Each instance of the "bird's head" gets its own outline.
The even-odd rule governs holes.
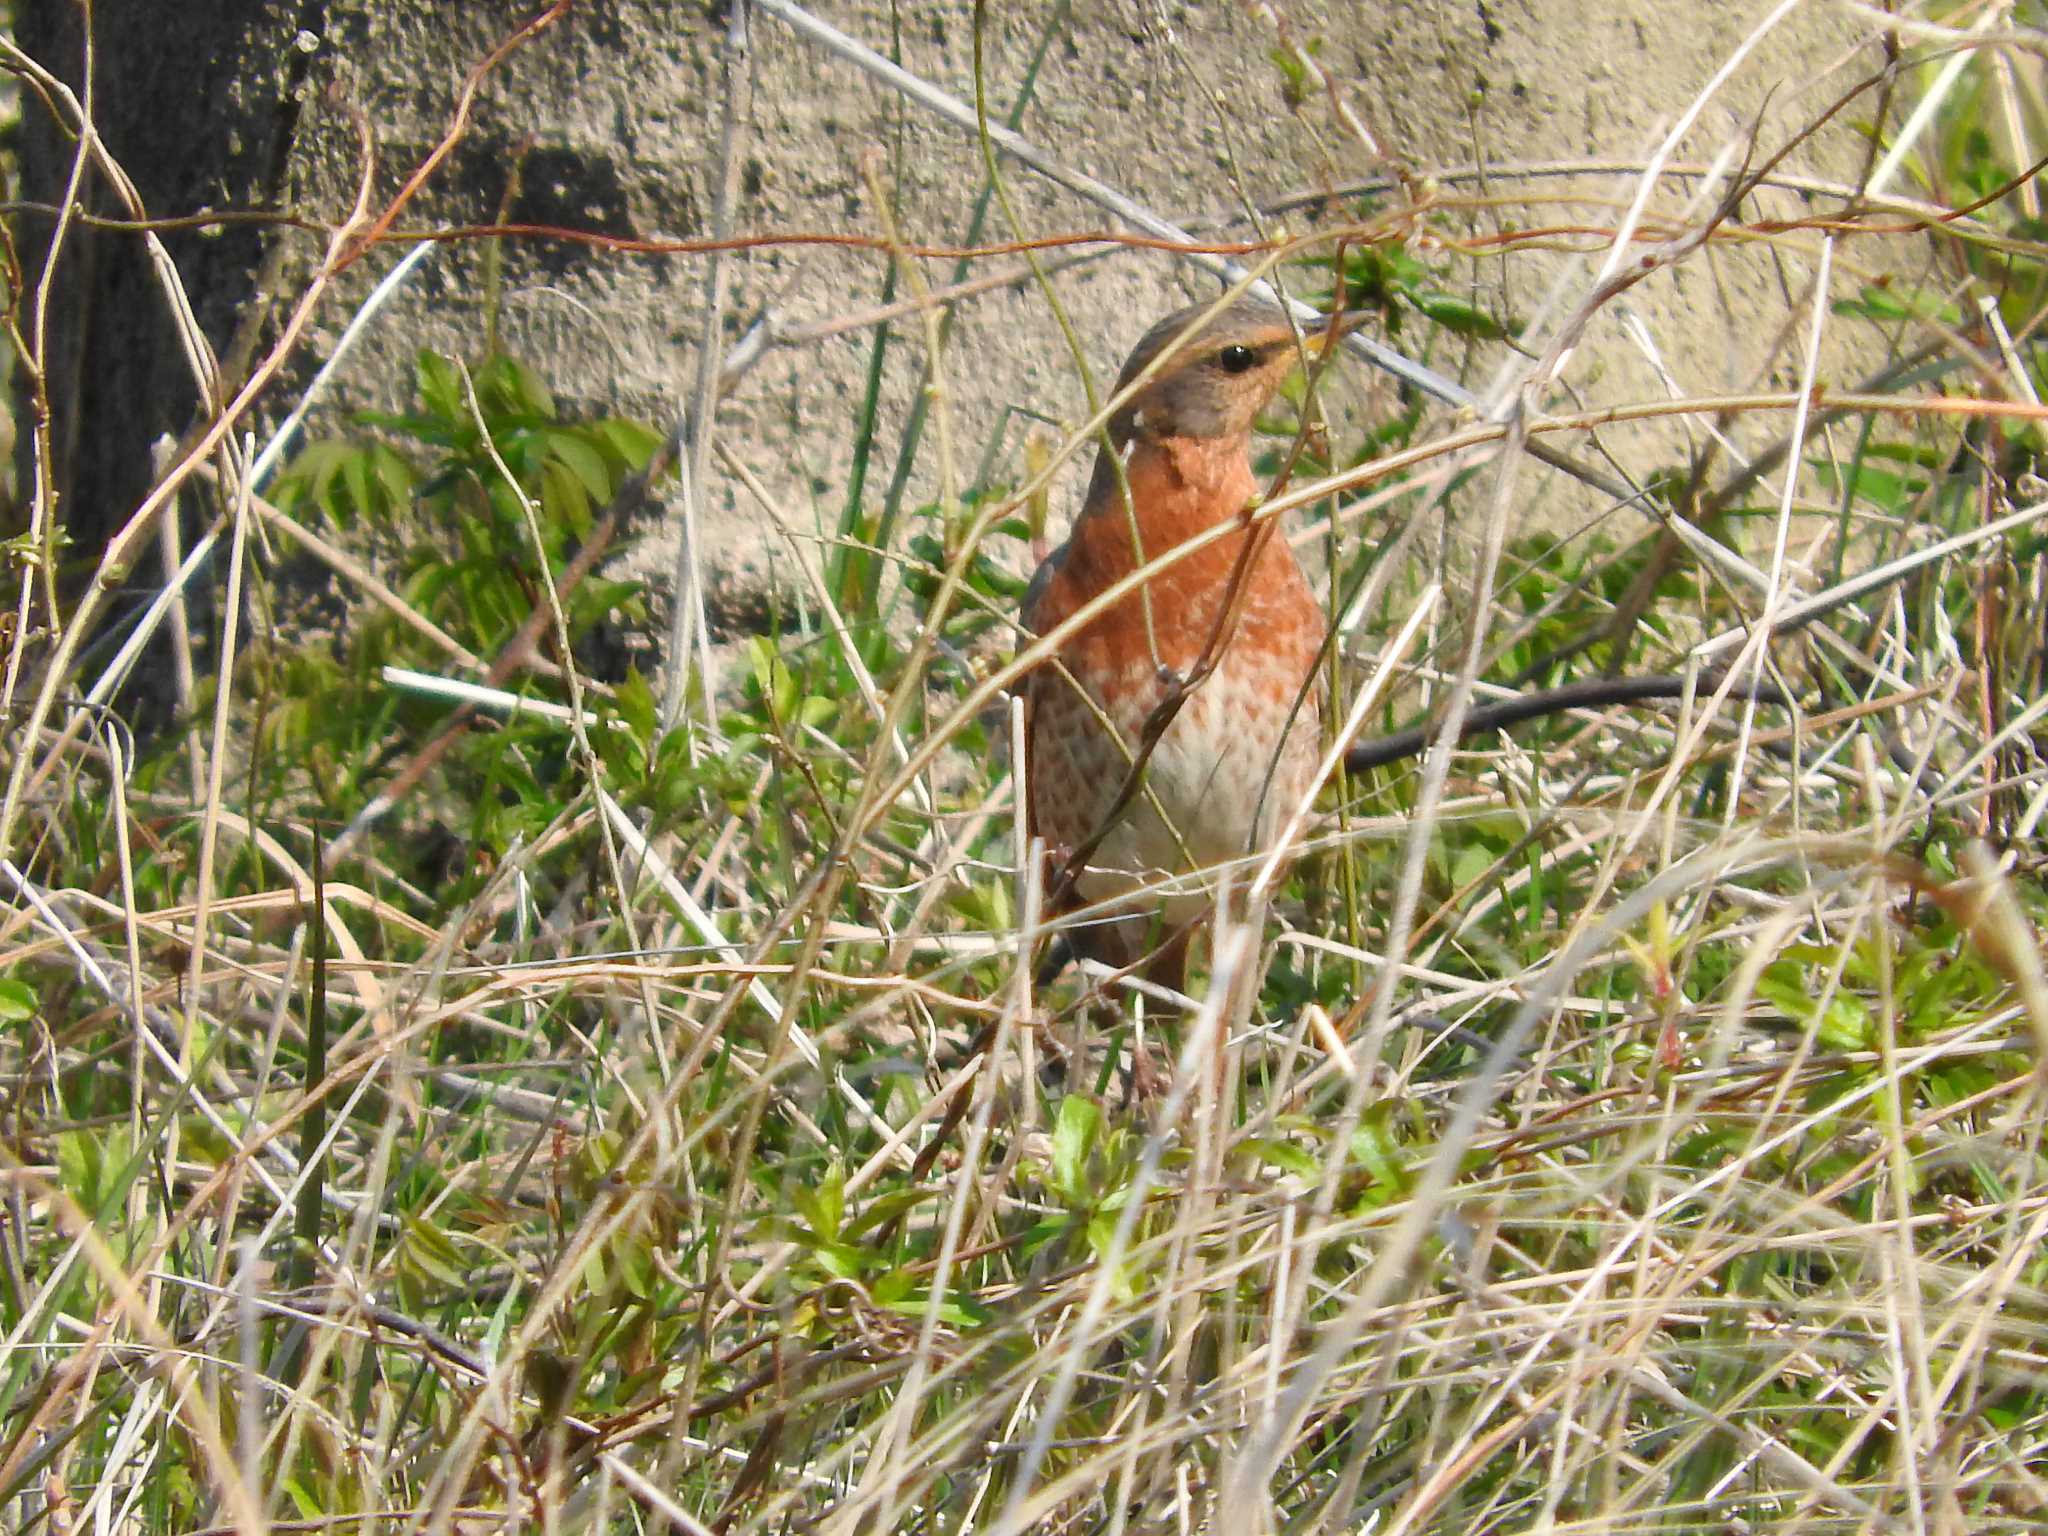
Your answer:
[[[1121,444],[1137,437],[1241,438],[1301,359],[1304,344],[1312,356],[1323,346],[1325,333],[1306,326],[1299,333],[1279,309],[1260,301],[1240,298],[1203,323],[1209,304],[1196,304],[1158,322],[1135,347],[1118,380],[1119,392],[1164,353],[1160,367],[1110,423],[1112,437]]]

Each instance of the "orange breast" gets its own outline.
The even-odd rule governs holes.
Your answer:
[[[1031,678],[1027,768],[1031,827],[1058,856],[1090,838],[1113,807],[1152,711],[1213,649],[1216,666],[1188,695],[1146,762],[1147,797],[1128,807],[1091,859],[1081,895],[1095,901],[1264,850],[1312,785],[1320,718],[1318,691],[1309,686],[1326,632],[1320,607],[1277,525],[1261,531],[1239,527],[1145,581],[1151,613],[1135,589],[1081,629]],[[1034,633],[1044,634],[1140,565],[1134,543],[1152,560],[1202,530],[1239,520],[1255,488],[1242,445],[1140,441],[1126,464],[1137,528],[1113,485],[1101,482],[1024,617]],[[1187,881],[1183,895],[1198,902],[1205,881]]]

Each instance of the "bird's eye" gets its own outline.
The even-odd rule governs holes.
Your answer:
[[[1217,355],[1218,364],[1228,373],[1241,374],[1253,368],[1258,361],[1257,354],[1249,347],[1233,344],[1223,348]]]

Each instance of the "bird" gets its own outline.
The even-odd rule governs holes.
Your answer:
[[[1278,307],[1242,297],[1224,305],[1197,304],[1159,320],[1134,347],[1119,376],[1118,393],[1138,387],[1109,418],[1085,498],[1065,541],[1041,562],[1020,605],[1024,630],[1044,638],[1120,580],[1190,539],[1223,526],[1227,531],[1149,577],[1062,639],[1023,679],[1026,830],[1045,841],[1049,919],[1073,918],[1066,935],[1073,951],[1185,993],[1189,940],[1215,902],[1219,869],[1270,850],[1298,806],[1314,793],[1323,708],[1317,670],[1327,631],[1321,604],[1277,523],[1247,516],[1261,492],[1250,459],[1253,423],[1292,371],[1336,330],[1302,333]]]

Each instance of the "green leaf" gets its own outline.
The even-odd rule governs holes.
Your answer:
[[[368,517],[374,510],[375,504],[372,492],[372,469],[369,455],[361,450],[347,455],[340,463],[341,476],[351,510],[359,517]]]
[[[649,684],[636,666],[632,666],[615,693],[615,703],[621,715],[641,741],[652,744],[658,727],[658,708]]]
[[[411,500],[416,477],[413,464],[383,443],[374,443],[370,450],[375,477],[388,508],[395,510],[404,508]]]
[[[752,676],[761,698],[765,701],[772,700],[774,692],[774,678],[777,661],[773,646],[766,637],[756,635],[748,639],[747,646],[748,659]]]
[[[826,1221],[828,1235],[836,1236],[840,1233],[844,1220],[844,1189],[845,1175],[843,1166],[835,1157],[818,1189],[818,1202]]]
[[[1383,1101],[1367,1109],[1352,1139],[1351,1148],[1352,1159],[1367,1172],[1372,1182],[1371,1200],[1375,1203],[1381,1203],[1406,1191],[1409,1179],[1398,1144],[1390,1133],[1394,1106]]]
[[[1818,1039],[1830,1048],[1841,1051],[1862,1051],[1872,1048],[1874,1041],[1873,1021],[1868,1007],[1857,997],[1838,989],[1830,999],[1820,1018],[1817,1030]]]
[[[554,528],[566,528],[580,540],[588,536],[592,523],[590,498],[582,479],[562,463],[551,459],[544,464],[540,504],[545,523]]]
[[[1961,311],[1954,305],[1924,290],[1909,287],[1865,285],[1856,299],[1837,300],[1832,307],[1834,314],[1886,322],[1896,322],[1914,318],[1926,318],[1953,329],[1961,326]]]
[[[88,1133],[81,1131],[64,1131],[55,1137],[56,1160],[60,1184],[90,1209],[91,1205],[85,1194],[95,1185],[99,1161],[97,1141]]]
[[[844,1214],[844,1170],[835,1160],[815,1190],[791,1183],[788,1193],[792,1204],[803,1217],[820,1244],[830,1244],[840,1238]]]
[[[1078,1203],[1085,1198],[1085,1172],[1089,1156],[1096,1142],[1100,1124],[1100,1109],[1091,1101],[1077,1094],[1070,1094],[1061,1102],[1051,1137],[1051,1161],[1052,1183],[1070,1202]]]
[[[1306,100],[1309,92],[1308,71],[1291,48],[1276,48],[1269,50],[1268,57],[1281,74],[1283,99],[1290,108],[1299,108]]]
[[[1069,1232],[1073,1226],[1072,1218],[1062,1215],[1047,1218],[1036,1223],[1026,1231],[1021,1241],[1021,1252],[1028,1259],[1032,1258],[1049,1242]]]
[[[1483,878],[1494,862],[1494,855],[1483,845],[1469,844],[1456,852],[1452,859],[1450,873],[1450,883],[1455,889],[1464,890]]]
[[[0,1023],[20,1022],[34,1017],[39,1005],[38,994],[28,983],[12,977],[0,977]]]
[[[1309,1179],[1316,1179],[1320,1171],[1319,1162],[1306,1149],[1284,1138],[1270,1137],[1256,1137],[1240,1143],[1235,1155],[1260,1163],[1268,1164]]]
[[[416,358],[416,388],[421,401],[428,413],[443,423],[460,427],[468,424],[470,415],[464,397],[459,375],[453,364],[429,349],[421,349]]]
[[[324,507],[328,488],[338,470],[340,457],[351,451],[350,445],[330,440],[310,442],[296,455],[281,476],[275,492],[276,503],[287,510],[295,509],[303,499]]]
[[[846,1225],[842,1235],[850,1240],[932,1199],[934,1191],[922,1186],[891,1191],[869,1202],[855,1219]]]
[[[486,490],[487,498],[503,529],[507,531],[508,543],[513,536],[510,531],[517,530],[522,543],[525,532],[524,510],[519,491],[502,476],[492,472]],[[541,531],[544,539],[548,538],[556,531],[543,522]]]
[[[621,1285],[628,1294],[638,1300],[645,1301],[651,1299],[661,1282],[647,1243],[638,1237],[627,1237],[612,1244],[612,1252]]]
[[[475,382],[479,402],[488,418],[519,416],[553,420],[557,414],[555,400],[538,375],[520,361],[506,354],[498,354],[487,361],[477,370]]]
[[[126,1130],[89,1131],[77,1130],[61,1132],[55,1139],[60,1181],[88,1214],[107,1210],[126,1182],[120,1178],[130,1161],[133,1152]]]
[[[663,440],[662,435],[640,423],[624,419],[612,418],[592,424],[589,430],[630,469],[637,471],[649,461]]]
[[[413,1217],[402,1218],[405,1235],[404,1258],[417,1271],[450,1286],[461,1285],[467,1280],[468,1268],[456,1247],[439,1228]]]
[[[947,1325],[962,1329],[979,1328],[991,1320],[991,1314],[972,1305],[963,1298],[949,1294],[938,1307],[938,1319]],[[881,1304],[896,1313],[921,1320],[930,1312],[931,1306],[929,1292],[909,1294],[897,1299],[884,1300]]]
[[[858,1279],[866,1269],[868,1256],[864,1250],[841,1242],[827,1242],[815,1246],[811,1251],[817,1262],[836,1278]]]
[[[1756,989],[1759,995],[1773,1004],[1791,1020],[1802,1025],[1809,1021],[1815,1011],[1814,1001],[1807,991],[1804,976],[1799,967],[1780,962],[1772,964],[1758,981]]]
[[[612,495],[611,475],[602,453],[575,430],[563,429],[546,433],[546,443],[552,459],[568,469],[581,482],[591,500],[602,503]]]
[[[1086,1234],[1091,1252],[1100,1260],[1106,1258],[1112,1249],[1119,1218],[1116,1210],[1105,1208],[1094,1215],[1087,1223]],[[1129,1304],[1138,1300],[1140,1275],[1138,1268],[1126,1254],[1124,1261],[1117,1265],[1112,1276],[1112,1293],[1120,1303]]]
[[[433,416],[366,410],[352,413],[350,419],[355,425],[390,432],[432,445],[449,446],[455,439],[448,424]]]
[[[329,1512],[325,1504],[295,1476],[286,1476],[283,1480],[283,1486],[302,1520],[311,1523],[321,1522]]]
[[[1509,329],[1496,318],[1468,300],[1441,291],[1409,291],[1408,296],[1422,314],[1431,321],[1459,334],[1489,340],[1501,339]]]

